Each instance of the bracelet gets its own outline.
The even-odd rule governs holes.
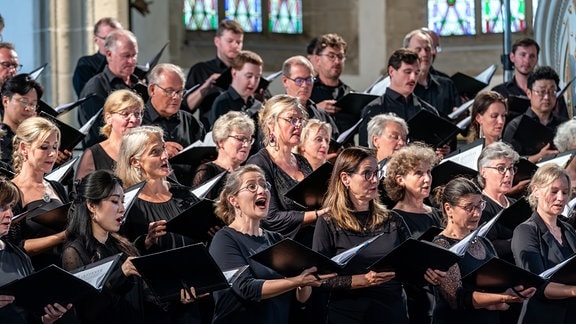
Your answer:
[[[316,221],[319,217],[318,212],[318,210],[315,210]]]

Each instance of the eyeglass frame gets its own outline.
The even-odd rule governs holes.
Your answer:
[[[542,98],[546,96],[544,95],[548,95],[550,97],[556,97],[557,91],[558,91],[557,89],[553,90],[551,89],[547,89],[539,90],[531,89],[531,92]]]
[[[329,61],[334,62],[336,59],[337,58],[342,62],[346,61],[346,55],[344,54],[326,53],[328,54],[316,54],[319,56],[323,56],[327,57]]]
[[[362,176],[366,181],[370,181],[375,178],[378,180],[381,179],[381,175],[382,176],[384,171],[380,168],[376,169],[378,170],[373,171],[365,170],[365,171],[361,173],[353,172],[349,172],[350,174],[354,174]]]
[[[304,127],[307,122],[307,119],[303,117],[282,117],[278,116],[278,119],[281,119],[287,122],[292,126],[294,127],[299,126]]]
[[[518,169],[517,165],[512,165],[507,167],[502,165],[494,167],[490,166],[485,166],[484,168],[497,170],[496,171],[501,175],[505,175],[507,171],[510,171],[511,174],[516,174],[516,173]]]
[[[462,209],[468,213],[469,214],[477,210],[480,213],[482,213],[485,208],[487,203],[486,200],[481,200],[479,204],[478,205],[472,204],[466,206],[454,205]]]
[[[297,85],[295,86],[301,87],[305,82],[307,86],[308,85],[312,85],[314,83],[315,79],[315,78],[311,76],[307,78],[302,78],[298,77],[296,78],[292,78],[286,75],[284,75],[286,78],[292,81]]]
[[[161,89],[168,97],[174,97],[175,93],[177,96],[178,97],[183,98],[184,94],[186,93],[186,89],[176,90],[169,90],[163,87],[156,83],[154,85]]]
[[[134,111],[129,113],[125,111],[121,110],[120,111],[114,112],[112,113],[118,115],[123,119],[126,121],[129,121],[131,117],[133,117],[140,120],[143,119],[143,115],[144,115],[143,111]]]
[[[255,142],[255,138],[253,137],[241,137],[237,135],[229,135],[226,137],[231,138],[233,138],[242,143],[243,144],[249,144],[250,147]]]
[[[241,187],[238,191],[238,193],[245,190],[249,191],[251,193],[257,193],[258,189],[258,188],[262,188],[266,191],[270,191],[271,189],[271,184],[267,181],[266,180],[263,186],[262,183],[258,181],[258,182],[247,184],[245,187]],[[254,189],[250,189],[249,187],[252,186],[256,186]]]
[[[23,66],[22,64],[12,63],[5,61],[4,62],[0,62],[0,64],[3,68],[8,69],[14,68],[17,72],[21,70]]]
[[[34,104],[32,104],[26,101],[24,102],[22,102],[26,99],[22,98],[17,98],[13,97],[11,98],[18,102],[23,109],[29,108],[30,107],[32,111],[36,112],[40,109],[40,105],[38,103]]]

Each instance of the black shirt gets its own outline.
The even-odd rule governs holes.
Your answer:
[[[310,100],[308,100],[306,104],[306,110],[308,114],[308,119],[317,119],[324,122],[329,123],[332,127],[332,139],[336,139],[340,133],[340,131],[333,118],[325,111],[316,107],[315,103]]]
[[[319,78],[316,78],[310,98],[315,104],[327,100],[337,100],[353,90],[349,86],[345,84],[340,80],[337,87],[329,86],[322,83]],[[343,109],[332,116],[339,130],[344,131],[352,127],[360,119],[359,115],[345,110],[345,107],[339,107]]]
[[[429,74],[428,83],[427,87],[417,83],[413,93],[419,98],[436,108],[441,115],[449,115],[453,110],[453,108],[461,105],[461,99],[455,86],[451,79],[437,75]]]
[[[73,86],[77,96],[79,96],[86,83],[94,76],[99,73],[102,72],[107,63],[106,56],[98,52],[92,55],[83,56],[79,59],[75,68],[72,81],[73,81]]]
[[[401,118],[408,121],[422,109],[426,109],[432,113],[438,115],[437,110],[429,104],[412,94],[407,99],[402,95],[388,87],[383,95],[369,103],[362,111],[362,116],[363,120],[359,128],[359,145],[367,146],[368,141],[367,126],[369,121],[375,116],[380,114],[393,112]]]
[[[128,89],[132,89],[132,87],[126,84],[123,80],[112,73],[107,65],[102,72],[97,74],[88,81],[81,92],[80,97],[84,97],[93,93],[97,95],[93,98],[83,103],[78,109],[78,121],[80,125],[84,125],[103,107],[107,97],[113,90]],[[103,140],[99,133],[100,128],[104,125],[103,118],[99,118],[97,122],[93,125],[84,140],[84,147],[89,147]],[[136,85],[138,80],[134,74],[131,78],[131,83]],[[147,95],[140,92],[138,93],[145,99]]]
[[[185,148],[198,140],[203,140],[206,133],[204,127],[191,113],[181,110],[171,117],[167,118],[160,116],[149,101],[145,105],[142,125],[150,125],[157,126],[163,129],[164,133],[164,140],[178,143]],[[198,165],[173,165],[174,171],[179,182],[187,186],[192,183],[193,176],[193,172]]]
[[[241,111],[252,117],[256,116],[258,112],[262,107],[262,102],[251,96],[245,101],[231,85],[228,90],[222,93],[215,99],[210,112],[209,111],[210,116],[209,121],[211,126],[221,116],[230,111]]]
[[[186,89],[189,89],[199,84],[203,84],[212,74],[224,72],[228,67],[217,57],[212,60],[198,63],[191,67],[186,80]],[[200,121],[208,128],[210,128],[209,117],[209,113],[213,103],[216,98],[224,89],[220,89],[215,87],[209,94],[205,96],[198,106],[200,113]],[[189,107],[192,111],[195,107]],[[186,103],[186,100],[182,101]]]
[[[0,123],[0,130],[6,134],[0,137],[0,145],[1,161],[11,166],[12,166],[12,161],[13,149],[12,140],[15,134],[8,125],[4,124],[5,123]]]

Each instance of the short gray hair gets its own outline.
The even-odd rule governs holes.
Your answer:
[[[215,122],[212,129],[212,137],[215,143],[218,143],[218,141],[226,139],[233,130],[236,130],[242,132],[249,132],[252,137],[255,131],[255,123],[249,116],[242,112],[236,111],[230,111],[225,114],[220,116]]]
[[[367,129],[368,135],[368,144],[369,148],[374,148],[374,145],[372,141],[373,136],[379,137],[386,128],[387,124],[393,122],[399,124],[403,129],[408,136],[409,131],[408,126],[405,120],[399,117],[393,113],[384,113],[386,114],[375,115],[368,123]]]
[[[137,45],[137,41],[136,37],[131,31],[123,29],[118,29],[111,32],[111,33],[106,36],[105,43],[105,48],[113,52],[115,48],[117,42],[123,38],[127,38],[130,41],[136,45]]]
[[[571,149],[576,143],[576,119],[572,119],[565,122],[558,126],[554,140],[553,139],[554,144],[560,152],[563,152]]]
[[[162,63],[155,66],[150,73],[148,79],[149,84],[157,84],[161,74],[171,72],[177,75],[182,81],[182,85],[186,84],[185,83],[185,78],[184,74],[179,66],[173,64],[167,63]]]
[[[481,168],[486,167],[492,161],[498,159],[510,159],[514,163],[518,162],[520,157],[518,153],[508,144],[500,141],[497,141],[485,147],[482,151],[478,159],[477,166],[479,172]],[[477,177],[478,182],[482,188],[485,186],[485,182],[480,172]]]

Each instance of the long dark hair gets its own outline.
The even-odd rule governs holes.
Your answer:
[[[106,198],[110,196],[118,185],[122,188],[122,180],[109,171],[105,170],[98,170],[85,176],[76,187],[76,192],[72,195],[74,199],[69,212],[69,223],[67,229],[69,242],[77,239],[81,240],[91,258],[90,262],[98,261],[101,257],[99,249],[100,244],[93,235],[91,223],[91,214],[87,206],[88,203],[99,204]],[[118,252],[122,252],[129,256],[137,255],[137,251],[129,241],[125,238],[116,233],[109,233],[109,240]]]

